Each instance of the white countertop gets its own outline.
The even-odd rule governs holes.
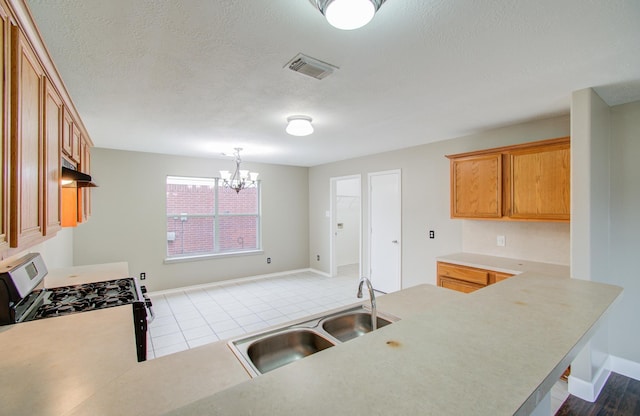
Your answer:
[[[59,416],[84,401],[97,391],[102,389],[118,376],[137,364],[136,350],[131,306],[122,306],[4,326],[0,326],[0,396],[0,415],[44,415]]]
[[[116,262],[114,263],[109,263],[62,268],[49,270],[44,279],[44,288],[51,288],[104,281],[122,278],[129,277],[128,262]]]
[[[422,285],[378,298],[378,310],[403,318],[399,322],[253,379],[247,373],[223,341],[140,363],[136,361],[133,326],[113,323],[131,322],[131,308],[120,307],[13,325],[0,328],[0,375],[2,412],[15,415],[90,415],[225,414],[367,414],[510,415],[535,404],[538,391],[550,388],[589,337],[595,325],[622,290],[616,287],[570,279],[561,279],[526,273],[468,295],[429,285]]]
[[[232,414],[275,415],[379,414],[384,415],[500,415],[529,414],[550,389],[590,337],[595,327],[622,290],[618,287],[590,282],[525,273],[468,295],[461,296],[346,343],[333,347],[168,413],[172,415]]]
[[[550,276],[563,277],[570,277],[570,269],[568,265],[563,265],[510,258],[500,257],[471,253],[463,253],[461,252],[437,257],[436,260],[438,261],[472,267],[480,268],[517,275],[526,272],[533,272]]]

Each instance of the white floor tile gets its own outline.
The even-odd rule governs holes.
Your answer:
[[[215,335],[214,331],[207,325],[204,326],[196,327],[189,329],[183,331],[184,338],[189,342],[191,340],[207,336]]]
[[[216,334],[219,338],[221,340],[226,340],[245,334],[246,332],[243,328],[237,327],[237,328],[226,331],[220,332],[216,332]]]
[[[204,319],[210,324],[225,321],[232,320],[231,316],[224,312],[217,312],[215,313],[209,313],[203,314]]]
[[[176,323],[175,317],[171,313],[170,315],[164,316],[156,316],[154,320],[152,321],[151,325],[157,327],[165,325],[174,324]]]
[[[185,343],[185,339],[181,331],[180,333],[176,333],[154,337],[152,339],[154,351],[158,352],[158,350],[172,345],[178,344]]]
[[[250,333],[262,330],[270,326],[267,322],[261,321],[260,322],[248,325],[246,325],[242,327],[246,332],[246,333]]]
[[[255,314],[250,314],[252,315],[241,316],[243,317],[234,318],[234,319],[240,326],[245,327],[248,325],[259,323],[264,321],[259,316]]]
[[[235,329],[241,327],[233,320],[227,320],[229,321],[224,321],[220,322],[212,323],[209,324],[212,329],[217,333],[224,332],[226,331]]]
[[[181,330],[177,323],[175,321],[169,325],[156,326],[154,321],[149,328],[149,332],[153,338],[170,334],[175,333],[179,333]]]
[[[273,309],[269,309],[258,313],[261,319],[266,320],[272,319],[278,317],[282,317],[283,315],[282,313],[277,310]]]
[[[189,348],[193,348],[218,341],[219,339],[215,334],[211,334],[203,337],[192,339],[187,341]]]
[[[183,331],[198,327],[205,326],[207,325],[207,321],[204,318],[200,317],[195,317],[197,318],[188,319],[184,319],[178,320],[178,324],[182,330]]]
[[[182,351],[189,349],[188,345],[184,340],[182,343],[178,344],[171,345],[166,347],[155,349],[155,356],[156,358],[167,355]]]

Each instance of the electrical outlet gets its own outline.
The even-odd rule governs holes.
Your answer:
[[[434,239],[435,237],[435,232],[434,230],[430,230],[429,233],[429,237],[430,239]]]
[[[141,272],[140,275],[140,280],[145,280],[146,278],[146,274],[145,272]]]
[[[271,258],[269,257],[268,256],[266,260],[267,264],[271,264]]]
[[[317,257],[317,261],[320,261],[320,256],[318,253]]]
[[[501,247],[505,247],[506,245],[506,240],[505,236],[502,235],[498,235],[497,238],[497,246]]]

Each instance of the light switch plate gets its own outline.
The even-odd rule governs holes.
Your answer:
[[[498,235],[497,238],[497,246],[502,247],[506,246],[506,240],[505,236],[501,235]]]

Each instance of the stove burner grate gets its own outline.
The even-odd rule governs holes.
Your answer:
[[[48,294],[44,299],[42,305],[36,310],[32,320],[66,315],[77,312],[88,311],[118,306],[126,305],[138,300],[135,285],[132,278],[123,279],[56,288],[47,290]]]

